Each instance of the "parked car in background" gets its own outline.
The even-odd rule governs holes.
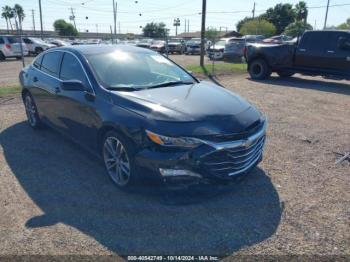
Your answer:
[[[28,55],[28,50],[25,44],[23,43],[21,44],[20,41],[19,39],[13,36],[5,35],[0,35],[0,60],[4,60],[7,58],[13,58],[20,59],[22,55],[21,50],[21,46],[22,44],[23,55],[25,56]]]
[[[233,61],[239,60],[241,61],[244,56],[244,51],[246,44],[246,39],[242,38],[232,38],[228,40],[225,46],[223,56],[224,60],[228,60]]]
[[[174,53],[183,54],[185,52],[186,48],[186,47],[185,43],[183,39],[175,38],[168,40],[168,52],[172,54]]]
[[[186,49],[185,54],[188,55],[193,55],[200,54],[201,50],[201,40],[199,39],[193,39],[186,42]]]
[[[157,40],[155,41],[151,44],[150,49],[156,51],[160,53],[165,53],[166,51],[166,42],[162,40]]]
[[[205,182],[230,181],[249,172],[262,160],[267,122],[263,114],[241,97],[211,82],[198,80],[186,71],[165,57],[151,50],[123,45],[102,46],[82,46],[58,48],[46,51],[20,72],[20,82],[23,87],[22,94],[29,125],[33,128],[37,128],[43,123],[70,137],[80,144],[101,156],[107,173],[113,182],[120,188],[127,188],[145,178],[149,180],[153,179],[160,182],[187,184]]]
[[[22,37],[22,39],[25,44],[26,45],[29,52],[29,54],[38,54],[42,52],[51,48],[56,47],[55,45],[45,42],[42,40],[38,38],[30,37]]]
[[[150,48],[153,43],[153,39],[143,39],[138,42],[136,44],[137,47],[147,48],[150,49]]]
[[[338,31],[309,31],[304,33],[298,44],[293,45],[291,44],[280,45],[274,44],[254,44],[248,45],[245,55],[248,63],[248,71],[252,79],[265,79],[269,77],[272,72],[276,72],[280,77],[289,77],[296,73],[314,76],[318,75],[334,79],[350,79],[350,32],[346,31]]]
[[[262,42],[265,38],[265,36],[261,35],[246,35],[242,37],[242,38],[246,40],[246,43],[258,43]]]
[[[207,49],[207,54],[210,60],[218,60],[223,59],[225,47],[228,42],[231,38],[223,38],[218,41],[214,43]]]
[[[47,42],[56,46],[57,47],[67,46],[71,44],[70,43],[59,39],[49,39]]]
[[[280,36],[275,36],[262,40],[263,43],[269,43],[282,44],[288,41],[292,40],[292,38],[288,36],[284,35],[278,35]]]

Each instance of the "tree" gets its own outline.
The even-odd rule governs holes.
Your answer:
[[[336,29],[343,30],[349,30],[350,28],[350,18],[348,18],[346,22],[341,24],[336,27]]]
[[[307,5],[304,1],[300,1],[295,7],[295,17],[296,21],[303,21],[305,25],[307,23],[308,11]]]
[[[244,23],[241,27],[240,33],[244,35],[254,35],[259,34],[257,35],[271,36],[275,34],[276,32],[276,27],[271,23],[265,20],[258,18],[257,19],[251,20]]]
[[[67,23],[66,21],[62,19],[59,19],[55,21],[53,25],[55,30],[58,34],[58,35],[63,36],[77,36],[78,34],[78,32],[71,23]]]
[[[5,19],[6,20],[7,30],[9,34],[9,24],[11,28],[11,31],[13,31],[11,20],[14,17],[13,10],[10,6],[6,5],[5,6],[1,8],[3,9],[2,10],[1,17]]]
[[[290,4],[278,4],[273,8],[269,8],[266,12],[265,14],[261,15],[261,18],[266,20],[274,25],[276,29],[276,34],[280,34],[284,31],[287,26],[295,21],[295,10],[294,10],[292,5]]]
[[[245,18],[239,21],[236,25],[237,32],[240,32],[242,25],[246,22],[253,20],[253,18],[247,17],[245,17]]]
[[[143,29],[143,35],[147,37],[155,38],[159,38],[167,36],[166,35],[166,25],[162,22],[158,23],[150,22],[152,23],[147,23],[145,27]]]
[[[13,6],[13,11],[14,17],[16,22],[18,22],[19,28],[22,29],[22,23],[24,19],[25,15],[24,11],[22,6],[18,4],[15,4],[14,8]]]
[[[284,34],[288,35],[289,36],[295,37],[302,34],[306,31],[308,30],[312,30],[314,28],[309,24],[305,23],[301,21],[297,21],[293,23],[292,23],[286,27]]]
[[[211,27],[209,29],[208,27],[205,33],[205,38],[213,43],[217,42],[216,41],[219,37],[220,32],[215,28]]]

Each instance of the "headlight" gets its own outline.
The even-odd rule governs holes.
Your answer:
[[[194,138],[184,137],[169,137],[156,134],[150,131],[146,130],[146,133],[149,138],[155,143],[159,145],[171,147],[193,148],[197,147],[202,144],[202,141],[198,139]]]

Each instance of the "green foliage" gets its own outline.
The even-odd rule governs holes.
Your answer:
[[[300,1],[295,7],[295,17],[296,21],[303,21],[305,23],[307,22],[308,12],[307,4],[303,1]]]
[[[152,23],[147,23],[145,27],[143,29],[143,34],[145,37],[158,38],[165,37],[166,35],[166,25],[162,22],[158,23],[150,22]]]
[[[245,18],[241,20],[236,24],[237,32],[240,32],[242,25],[246,22],[253,20],[253,18],[247,17],[245,17]]]
[[[55,21],[53,25],[55,30],[58,34],[58,35],[63,36],[77,36],[78,34],[78,32],[71,23],[67,23],[66,21],[62,19],[59,19]]]
[[[24,19],[25,16],[24,11],[22,6],[18,4],[15,4],[13,10],[14,15],[17,19],[18,17],[19,22],[21,23]]]
[[[287,26],[295,21],[296,15],[292,5],[290,4],[284,4],[280,3],[282,4],[277,4],[274,8],[270,8],[266,11],[267,12],[260,17],[266,20],[274,25],[276,29],[276,34],[280,34],[284,31]]]
[[[271,36],[275,34],[276,33],[276,29],[274,25],[271,23],[265,20],[261,19],[257,18],[259,19],[250,20],[244,23],[241,27],[240,33],[243,35],[254,35],[259,34],[257,35]]]
[[[208,27],[205,33],[205,38],[211,41],[212,42],[216,42],[218,39],[220,35],[220,33],[216,28],[210,27],[209,29]]]
[[[314,28],[309,24],[305,23],[301,21],[297,21],[297,22],[292,23],[286,27],[284,34],[288,35],[289,36],[295,37],[302,34],[306,31],[308,30],[312,30]]]
[[[337,29],[342,30],[350,30],[350,18],[348,18],[346,22],[341,24],[336,27]]]

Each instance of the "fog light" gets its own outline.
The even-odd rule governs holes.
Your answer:
[[[185,176],[188,176],[201,178],[203,177],[199,174],[193,172],[189,170],[170,169],[169,169],[158,168],[162,176],[165,177]]]

